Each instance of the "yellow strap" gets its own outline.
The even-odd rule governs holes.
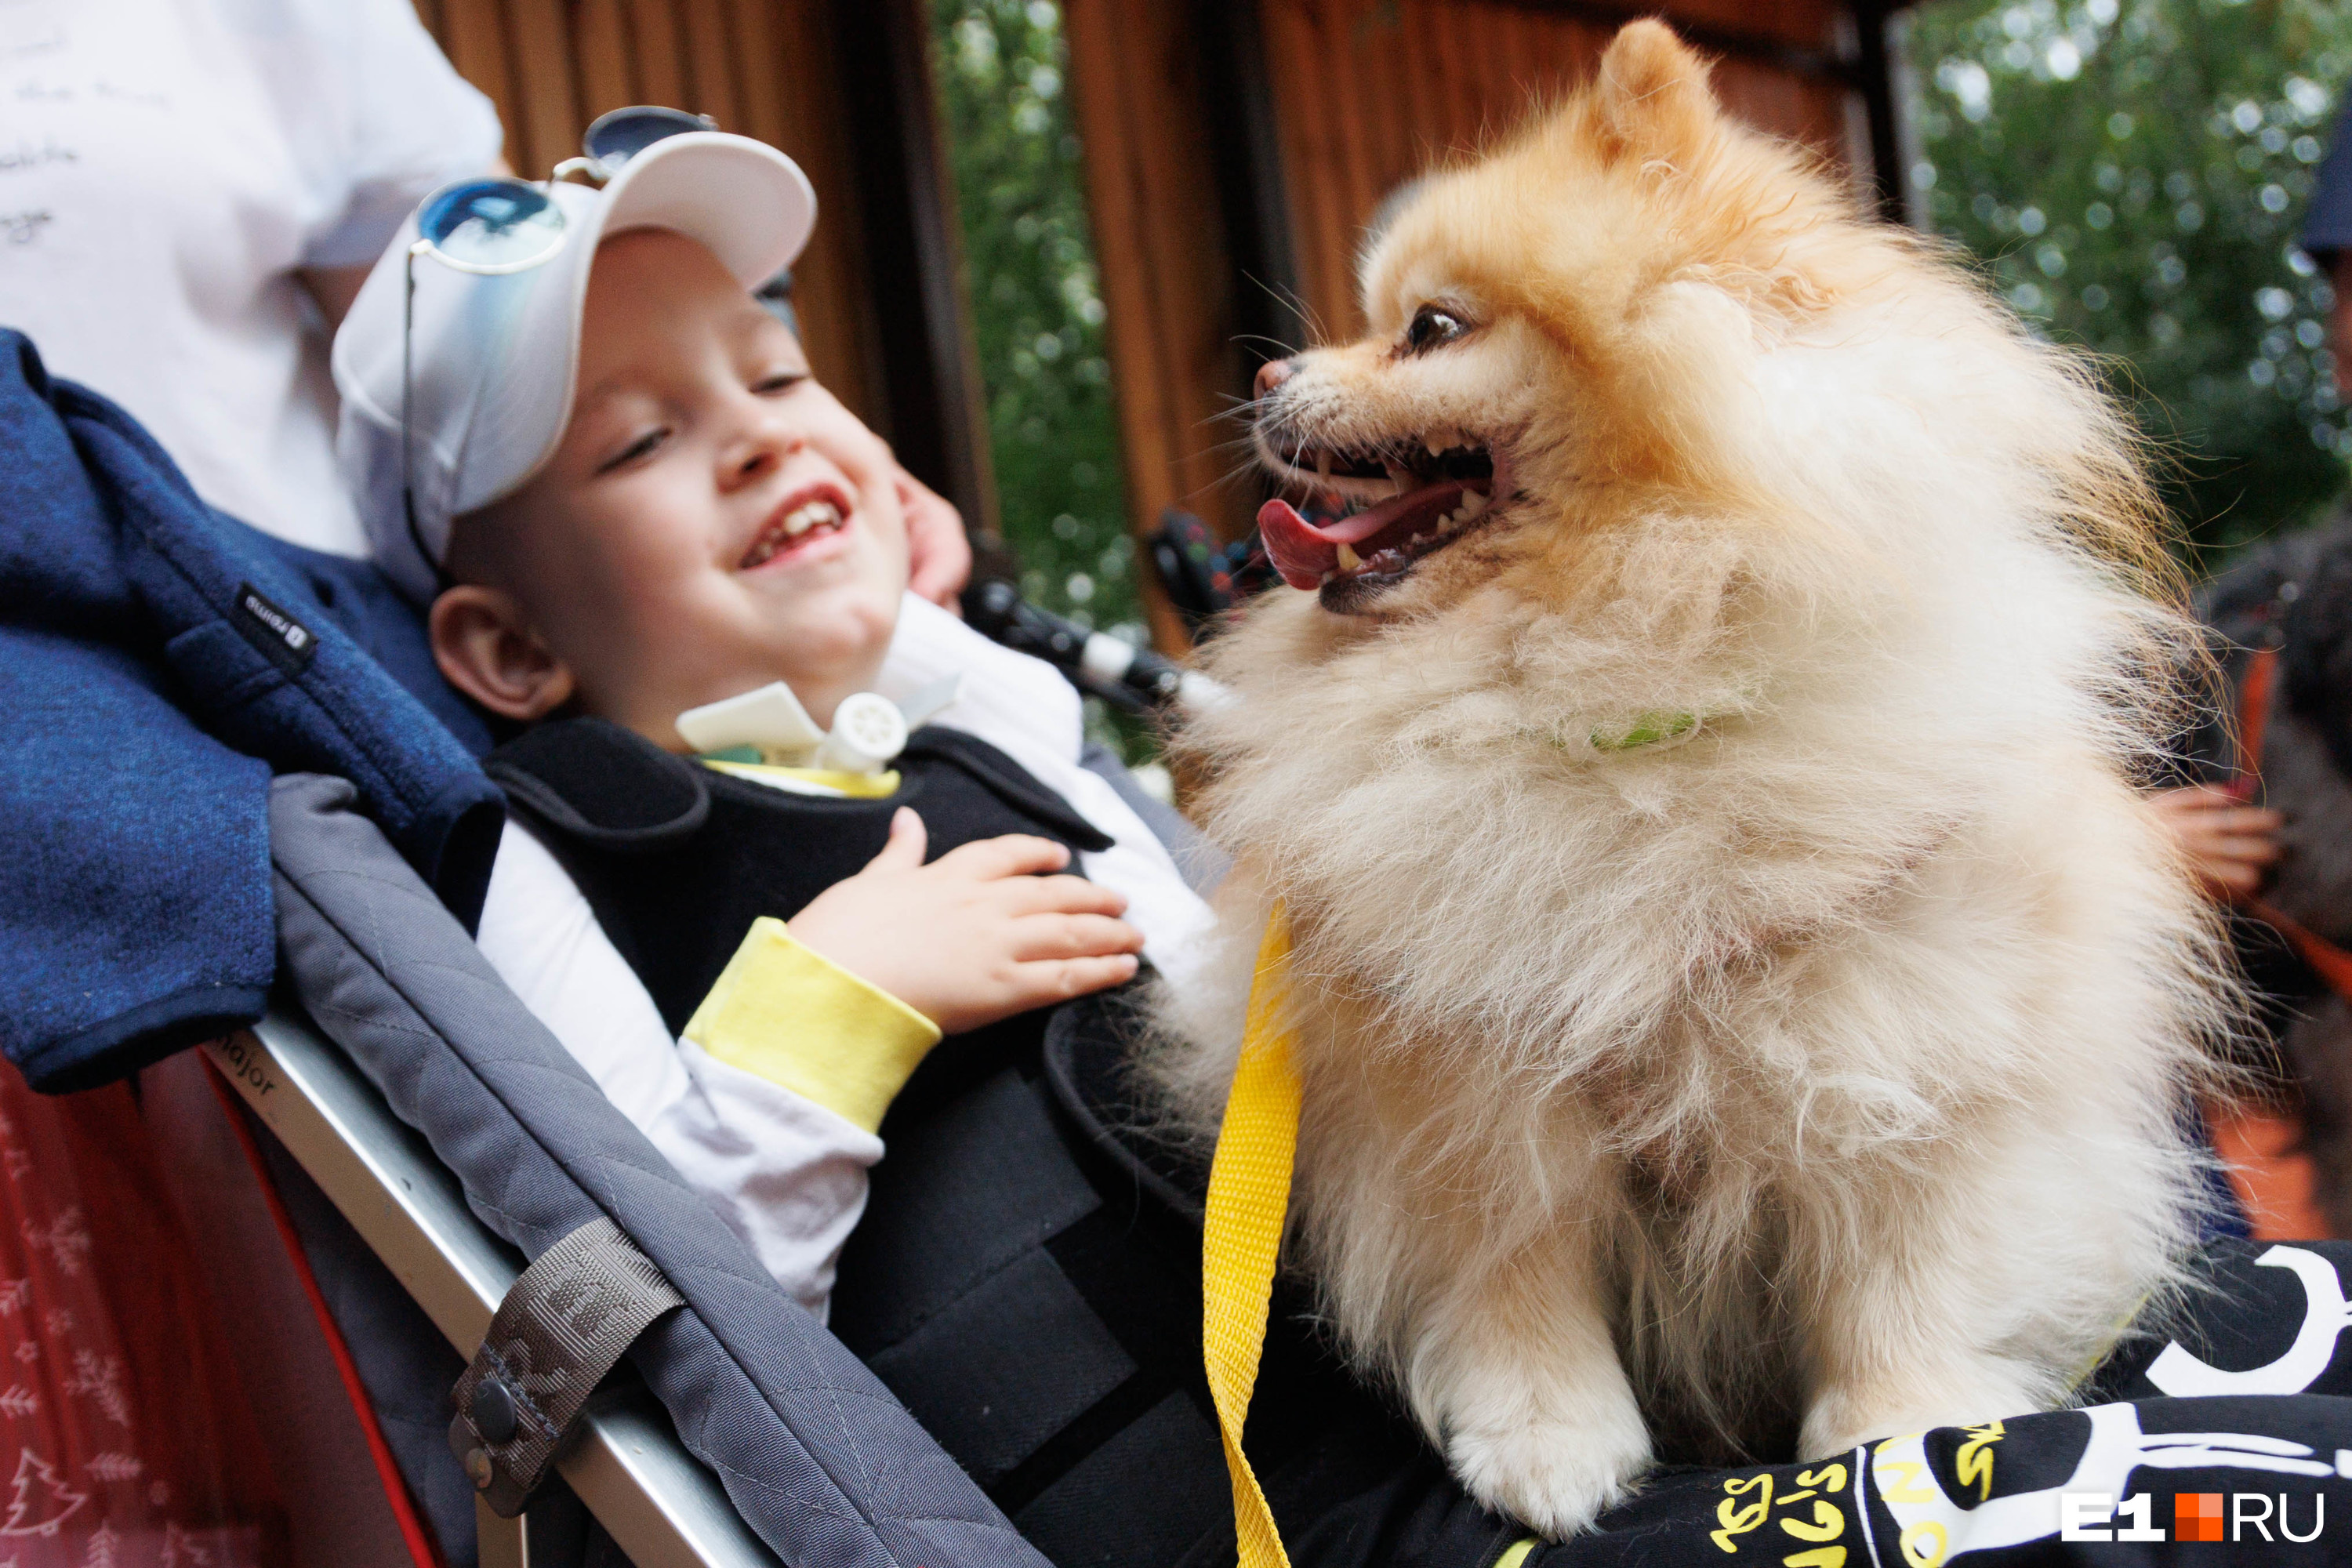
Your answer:
[[[1289,1568],[1272,1513],[1242,1447],[1242,1436],[1261,1357],[1275,1268],[1287,1207],[1301,1098],[1282,1006],[1290,938],[1286,910],[1278,901],[1270,915],[1258,956],[1244,1037],[1213,1163],[1205,1214],[1203,1268],[1205,1369],[1222,1432],[1234,1497],[1240,1568]]]

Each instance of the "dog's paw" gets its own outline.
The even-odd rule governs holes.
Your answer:
[[[1808,1460],[1834,1456],[1891,1436],[1937,1428],[1974,1426],[2046,1409],[2051,1406],[2018,1379],[1988,1371],[1928,1395],[1915,1388],[1899,1391],[1836,1387],[1822,1390],[1809,1408],[1800,1434],[1799,1455]]]
[[[1452,1468],[1472,1496],[1485,1506],[1515,1518],[1545,1537],[1559,1541],[1577,1533],[1605,1510],[1626,1498],[1652,1461],[1649,1437],[1637,1414],[1629,1408],[1624,1418],[1588,1424],[1541,1422],[1488,1430],[1459,1429],[1451,1434],[1447,1447]]]

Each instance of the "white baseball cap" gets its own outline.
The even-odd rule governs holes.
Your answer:
[[[341,401],[337,455],[378,563],[406,593],[426,601],[439,590],[452,519],[509,495],[533,477],[559,447],[575,396],[582,318],[592,264],[602,239],[627,230],[657,226],[701,242],[749,290],[796,259],[815,225],[815,194],[803,171],[782,152],[748,137],[694,131],[651,142],[600,188],[560,182],[541,187],[562,215],[562,246],[541,264],[491,276],[460,270],[428,254],[411,256],[419,234],[416,212],[374,267],[335,336],[331,366]],[[404,374],[404,290],[414,277],[413,315]],[[413,528],[404,486],[414,498]]]

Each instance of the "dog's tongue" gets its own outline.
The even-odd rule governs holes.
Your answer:
[[[1314,589],[1338,566],[1338,546],[1361,544],[1401,523],[1418,524],[1458,503],[1466,486],[1455,480],[1423,488],[1372,508],[1322,526],[1308,522],[1288,501],[1277,499],[1267,501],[1257,515],[1257,524],[1270,560],[1289,586]]]

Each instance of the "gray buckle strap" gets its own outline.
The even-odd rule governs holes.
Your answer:
[[[644,1329],[685,1300],[609,1217],[599,1217],[565,1236],[524,1270],[501,1301],[479,1349],[453,1390],[456,1413],[449,1430],[450,1445],[485,1502],[502,1518],[519,1517],[545,1478],[586,1399]]]

